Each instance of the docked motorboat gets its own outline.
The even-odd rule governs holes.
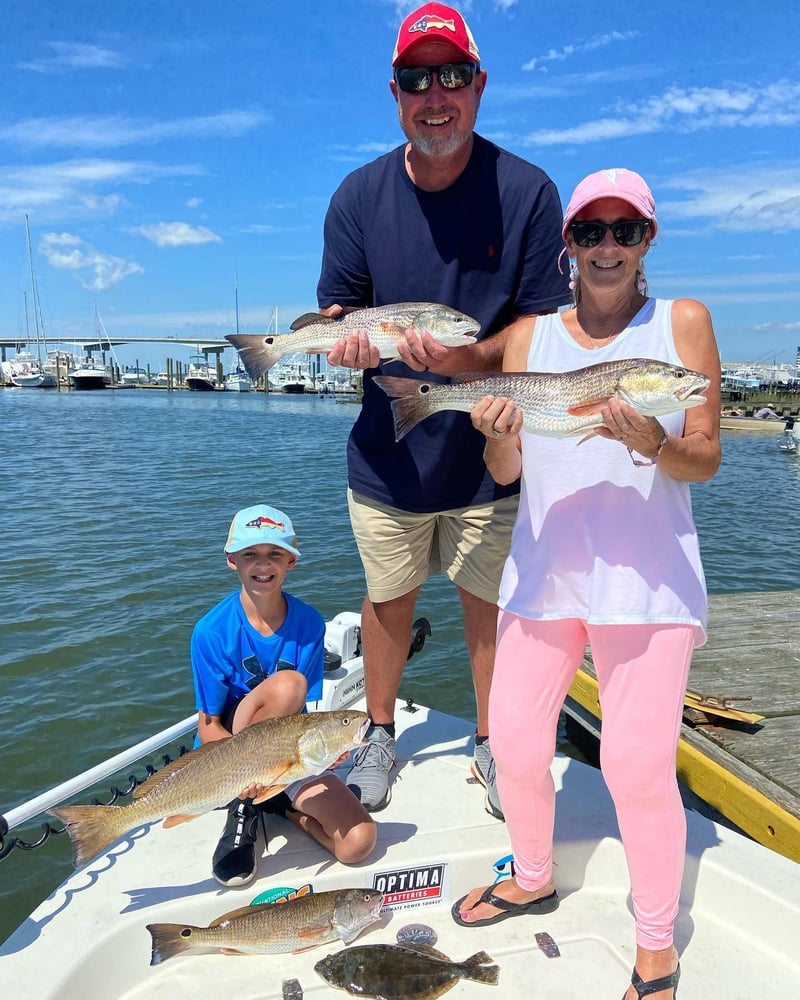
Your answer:
[[[141,367],[133,367],[125,370],[120,376],[120,384],[124,386],[136,386],[150,384],[150,378],[146,369]]]
[[[223,386],[225,391],[242,392],[250,392],[253,388],[253,382],[242,365],[238,365],[225,375]]]
[[[112,376],[109,366],[98,360],[90,354],[68,373],[71,387],[77,390],[93,390],[104,389],[112,384]]]
[[[222,889],[210,875],[211,858],[225,818],[213,812],[170,829],[155,823],[133,831],[69,876],[0,947],[0,976],[6,996],[33,1000],[192,1000],[201,995],[269,1000],[343,996],[320,979],[314,963],[345,946],[341,942],[292,953],[236,956],[194,950],[152,966],[148,925],[165,922],[203,927],[237,907],[345,887],[368,887],[384,893],[381,919],[361,932],[357,945],[389,944],[423,935],[438,951],[458,961],[485,950],[499,968],[499,990],[492,992],[480,983],[460,980],[448,996],[513,1000],[620,996],[629,980],[635,954],[628,875],[612,803],[598,770],[559,754],[551,768],[557,792],[554,861],[561,907],[546,916],[527,915],[476,929],[460,927],[451,919],[450,906],[474,886],[496,883],[510,876],[512,859],[505,825],[483,811],[483,792],[470,773],[474,723],[419,706],[410,698],[397,704],[397,768],[390,805],[375,816],[379,842],[360,865],[343,867],[284,817],[266,816],[267,842],[259,842],[257,881],[242,889]],[[682,966],[681,996],[718,1000],[800,997],[800,866],[696,813],[688,813],[687,857],[676,936]],[[326,637],[328,669],[320,710],[363,705],[363,667],[359,647],[359,615],[341,615],[327,624]],[[57,790],[5,816],[11,829],[54,805]],[[165,734],[156,734],[147,751],[192,729],[195,715]],[[413,996],[439,996],[422,986]],[[109,773],[130,765],[116,758]],[[68,793],[74,801],[79,786],[72,785]],[[35,851],[24,858],[35,865]]]
[[[187,388],[193,391],[214,391],[217,386],[217,373],[209,364],[206,355],[199,354],[190,356],[188,366],[184,379]]]

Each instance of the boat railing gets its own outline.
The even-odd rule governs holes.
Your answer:
[[[134,745],[110,758],[40,794],[0,816],[0,859],[11,850],[3,845],[3,840],[10,831],[47,811],[52,807],[70,798],[85,789],[94,785],[192,731],[197,725],[197,714],[196,713]]]

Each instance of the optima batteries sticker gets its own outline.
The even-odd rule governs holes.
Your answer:
[[[450,903],[451,892],[449,863],[444,862],[424,865],[412,868],[395,869],[374,873],[372,888],[384,894],[383,907],[395,910],[410,910]]]

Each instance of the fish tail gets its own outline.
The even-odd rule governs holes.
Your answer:
[[[55,808],[50,812],[63,823],[72,843],[74,864],[76,868],[81,866],[104,850],[127,831],[122,807],[101,805],[74,805]]]
[[[481,951],[471,956],[462,963],[463,970],[466,978],[484,984],[497,985],[499,981],[499,968],[485,951]]]
[[[252,379],[257,380],[282,357],[282,353],[269,345],[263,335],[257,334],[236,334],[225,337],[238,351],[247,373]]]
[[[147,924],[146,927],[152,937],[151,966],[159,964],[189,949],[192,945],[191,932],[200,929],[195,927],[178,924]]]
[[[429,393],[423,396],[420,392],[421,381],[415,379],[386,376],[378,376],[373,380],[392,398],[391,405],[395,430],[395,437],[398,442],[421,421],[436,411],[436,406],[431,406]]]

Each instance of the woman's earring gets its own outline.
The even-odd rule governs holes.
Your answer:
[[[647,296],[648,288],[645,270],[645,263],[643,257],[639,264],[639,268],[637,272],[636,281],[637,291],[640,295]]]
[[[575,260],[570,260],[569,270],[570,274],[569,289],[574,292],[579,274],[577,264]]]

